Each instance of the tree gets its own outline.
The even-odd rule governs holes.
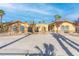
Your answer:
[[[35,32],[35,28],[36,24],[35,24],[34,20],[33,20],[30,26],[32,29],[33,34]]]
[[[42,23],[45,23],[45,20],[42,20]]]
[[[61,19],[61,16],[59,15],[55,15],[55,20],[56,24],[55,22],[57,28],[57,32],[58,34],[58,29],[59,25],[57,21]]]
[[[4,14],[5,14],[3,10],[0,10],[0,14],[1,26],[1,32],[3,28],[3,26],[2,19]]]
[[[42,21],[37,22],[40,24],[41,22]]]
[[[49,31],[52,31],[53,27],[54,27],[55,23],[51,23],[51,25],[50,23],[48,27]]]
[[[8,23],[6,22],[4,23],[3,24],[3,32],[7,32],[9,27],[8,28]]]
[[[74,22],[76,26],[76,32],[79,33],[79,16],[78,19],[74,21]]]
[[[59,15],[55,15],[55,20],[60,20],[61,18],[61,16]]]

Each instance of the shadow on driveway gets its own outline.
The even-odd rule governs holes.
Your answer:
[[[28,35],[26,35],[20,38],[13,41],[2,46],[0,46],[0,50],[1,49],[14,43],[19,41],[20,40],[21,40],[26,37],[30,35],[29,33]]]
[[[54,46],[52,44],[48,44],[44,43],[43,46],[44,44],[44,50],[41,49],[37,46],[34,47],[41,52],[37,53],[27,53],[26,56],[28,55],[31,56],[54,56],[55,55],[54,50]]]
[[[69,50],[63,43],[64,42],[60,41],[62,40],[66,42],[67,43],[65,38],[62,38],[62,36],[58,34],[54,33],[51,33],[56,40],[57,40],[60,45],[69,56],[73,56],[73,55]],[[60,39],[61,37],[61,40]]]
[[[64,36],[60,34],[58,34],[60,36],[60,38],[62,38],[63,41],[65,41],[66,43],[69,44],[71,47],[74,48],[75,50],[79,52],[79,44],[75,43],[75,42],[67,38]],[[78,46],[77,48],[76,46]],[[75,44],[73,45],[73,44]],[[72,44],[71,43],[72,43]],[[74,45],[75,45],[75,46]]]

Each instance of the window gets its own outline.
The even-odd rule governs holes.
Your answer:
[[[69,30],[69,26],[65,26],[65,30]]]
[[[20,26],[20,31],[24,31],[24,26]]]
[[[13,31],[17,31],[17,27],[15,26],[11,27],[13,28]]]
[[[64,31],[64,26],[61,26],[61,30]]]
[[[67,26],[62,25],[64,26],[61,26],[61,30],[65,32],[68,32],[69,28],[68,24]]]

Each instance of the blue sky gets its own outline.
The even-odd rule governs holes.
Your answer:
[[[26,21],[31,22],[29,21],[33,20],[37,23],[39,21],[45,20],[47,24],[48,23],[51,23],[49,22],[54,21],[54,15],[57,15],[55,14],[60,15],[63,17],[61,18],[67,20],[72,21],[77,20],[77,19],[79,16],[79,4],[77,4],[71,3],[73,4],[69,3],[71,4],[65,3],[62,4],[61,2],[61,4],[57,3],[50,3],[52,4],[48,3],[43,4],[45,3],[36,3],[38,4],[34,3],[36,4],[32,3],[16,3],[2,4],[4,3],[0,4],[0,9],[1,9],[5,11],[5,14],[3,18],[3,22],[13,21],[16,20],[20,19],[22,21]]]

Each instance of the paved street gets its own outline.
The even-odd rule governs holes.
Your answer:
[[[67,34],[63,34],[49,33],[40,34],[42,33],[38,34],[33,34],[28,36],[24,35],[12,36],[0,37],[0,47],[3,47],[1,48],[0,49],[0,55],[10,54],[25,55],[52,55],[63,56],[67,56],[70,55],[68,56],[76,55],[77,56],[78,55],[79,57],[79,38],[78,40],[79,37],[72,36]]]

